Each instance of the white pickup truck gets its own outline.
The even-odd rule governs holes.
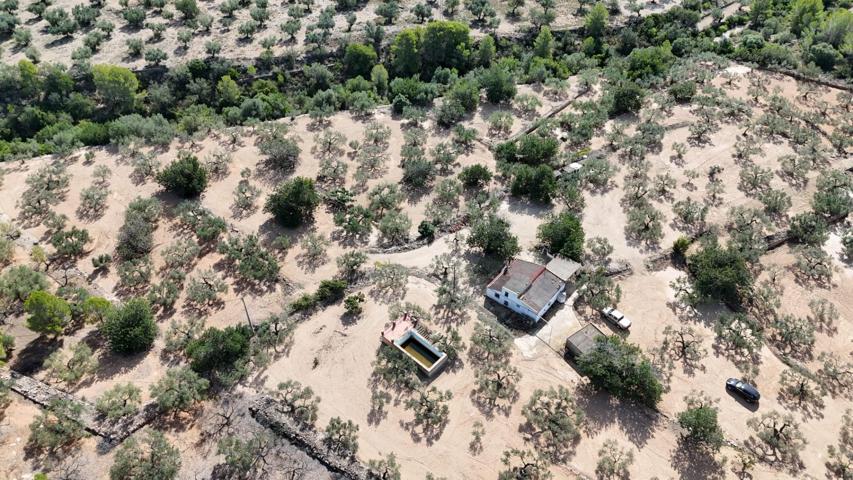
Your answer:
[[[601,310],[601,312],[604,317],[619,328],[623,330],[628,330],[632,324],[631,320],[626,317],[622,312],[613,307],[607,307]]]

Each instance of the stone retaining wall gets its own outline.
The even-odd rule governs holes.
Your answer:
[[[152,421],[158,415],[158,409],[153,402],[146,405],[135,415],[129,416],[117,422],[111,422],[98,415],[93,404],[38,380],[18,373],[14,371],[0,372],[0,379],[12,380],[12,390],[30,401],[44,407],[48,406],[53,400],[62,399],[81,405],[82,409],[81,420],[86,431],[94,435],[101,437],[109,443],[117,444]]]
[[[333,472],[354,480],[365,480],[372,478],[367,468],[355,459],[344,457],[337,453],[329,450],[323,442],[321,434],[315,430],[304,428],[292,419],[288,413],[284,411],[280,403],[268,395],[260,395],[252,403],[249,408],[250,415],[261,425],[269,429],[277,435],[284,438]]]

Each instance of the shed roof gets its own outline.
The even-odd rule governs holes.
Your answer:
[[[581,267],[581,264],[570,259],[559,256],[555,256],[546,266],[547,270],[555,275],[556,277],[565,282],[569,280]]]
[[[596,338],[606,335],[598,328],[591,323],[585,326],[578,331],[568,337],[566,344],[566,348],[579,355],[584,354],[594,349]]]

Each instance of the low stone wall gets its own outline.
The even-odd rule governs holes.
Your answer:
[[[625,275],[629,275],[633,273],[633,269],[630,263],[624,260],[617,260],[615,261],[611,261],[605,268],[605,275],[609,277]]]
[[[773,250],[792,240],[792,236],[788,230],[784,230],[770,235],[765,236],[766,248],[767,251]],[[843,221],[847,218],[848,214],[842,214],[831,217],[827,219],[827,224],[832,225]]]
[[[47,406],[56,399],[67,400],[82,406],[82,411],[81,420],[86,430],[91,433],[103,437],[108,433],[96,418],[96,413],[93,405],[70,394],[57,389],[45,383],[13,371],[0,373],[0,377],[7,379],[11,379],[13,383],[11,389],[32,402],[42,406]]]
[[[101,437],[109,443],[115,444],[120,442],[152,421],[158,413],[158,409],[153,402],[145,406],[135,415],[127,417],[117,422],[110,422],[98,415],[93,404],[38,380],[18,373],[14,371],[0,372],[0,378],[7,380],[12,379],[12,390],[32,402],[44,407],[48,406],[53,400],[62,399],[81,405],[82,409],[81,420],[85,429],[90,433]]]
[[[366,251],[369,254],[389,254],[407,252],[429,245],[440,238],[446,235],[458,232],[467,225],[467,219],[464,215],[457,217],[451,221],[447,227],[439,229],[433,239],[421,238],[402,244],[389,246],[385,247],[381,246],[372,246],[367,248]]]
[[[268,395],[260,395],[252,403],[249,408],[250,414],[259,424],[271,430],[277,435],[284,438],[333,472],[355,480],[366,480],[370,478],[369,471],[366,467],[356,460],[343,457],[339,454],[328,449],[322,440],[322,435],[315,430],[303,428],[285,412],[280,403]]]

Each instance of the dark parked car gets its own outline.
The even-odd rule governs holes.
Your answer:
[[[754,386],[739,379],[735,378],[729,378],[726,382],[726,389],[739,395],[749,403],[756,403],[760,398],[760,394]]]

